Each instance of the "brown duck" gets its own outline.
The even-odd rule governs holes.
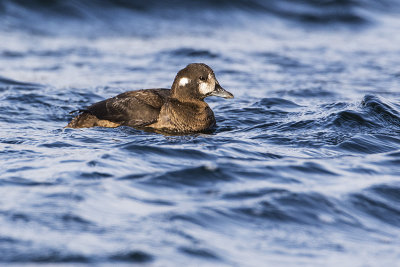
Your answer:
[[[209,130],[216,125],[214,114],[212,110],[204,100],[207,96],[217,96],[225,98],[233,98],[233,95],[221,87],[215,77],[213,70],[205,64],[199,63],[193,63],[178,72],[172,85],[171,89],[146,89],[134,91],[129,91],[116,96],[94,104],[83,110],[80,110],[80,114],[74,118],[66,127],[71,128],[83,128],[99,126],[102,127],[109,127],[128,126],[136,128],[144,128],[162,132],[173,133],[183,133],[200,132]]]

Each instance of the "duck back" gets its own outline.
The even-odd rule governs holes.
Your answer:
[[[83,110],[80,110],[81,113],[72,120],[67,126],[70,128],[82,128],[98,126],[103,127],[116,127],[120,126],[143,127],[156,121],[159,115],[162,106],[163,106],[170,94],[170,89],[147,89],[145,90],[129,91],[108,99],[96,103]]]

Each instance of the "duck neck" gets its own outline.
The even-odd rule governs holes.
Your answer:
[[[168,125],[167,128],[177,129],[182,132],[192,132],[201,131],[209,128],[215,125],[215,120],[214,115],[211,109],[205,101],[199,100],[181,101],[183,100],[171,97],[163,107],[160,114],[160,125]]]

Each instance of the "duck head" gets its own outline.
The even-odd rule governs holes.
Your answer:
[[[188,65],[183,69],[178,72],[173,83],[171,90],[171,97],[183,100],[185,99],[189,100],[202,100],[209,96],[216,96],[226,98],[233,98],[234,96],[229,92],[222,88],[217,80],[213,71],[210,67],[205,64],[201,63],[193,63]]]

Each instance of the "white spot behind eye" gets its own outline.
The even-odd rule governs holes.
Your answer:
[[[190,80],[188,78],[184,77],[180,79],[179,84],[180,86],[184,86],[189,83]]]

